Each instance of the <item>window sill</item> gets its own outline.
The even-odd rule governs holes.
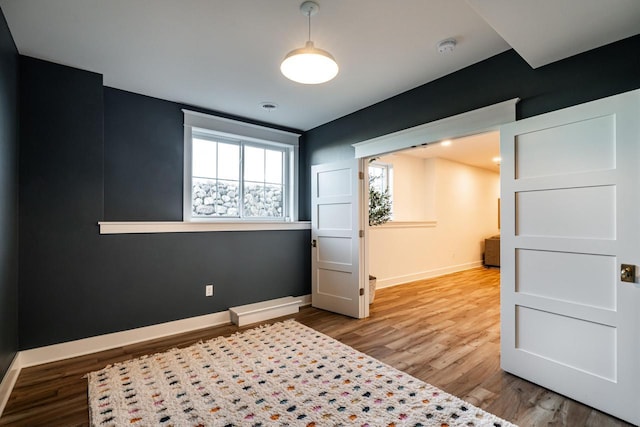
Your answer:
[[[390,221],[386,223],[376,226],[369,226],[372,228],[434,228],[438,225],[436,220],[432,220],[430,221]]]
[[[311,229],[311,225],[309,221],[287,222],[182,222],[177,221],[169,222],[149,221],[151,222],[136,221],[134,222],[98,222],[100,234],[124,234],[147,233],[170,233],[193,232],[243,231],[286,230],[302,230]]]

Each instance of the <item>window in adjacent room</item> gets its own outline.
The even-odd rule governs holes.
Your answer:
[[[284,143],[237,135],[191,126],[185,126],[185,173],[185,205],[184,214],[185,220],[212,220],[295,221],[295,165],[297,146]],[[201,115],[195,115],[201,125],[202,119]],[[275,131],[269,129],[264,136],[272,136],[269,131]],[[253,125],[249,125],[251,130],[255,130]]]
[[[390,172],[391,168],[389,164],[379,163],[374,162],[369,164],[369,183],[372,187],[378,191],[383,192],[386,190],[391,191],[390,186]]]
[[[392,192],[393,184],[393,166],[390,164],[373,161],[368,164],[369,187],[380,193],[385,193],[386,191],[389,195],[389,199],[391,203],[391,218],[393,218],[393,196]]]

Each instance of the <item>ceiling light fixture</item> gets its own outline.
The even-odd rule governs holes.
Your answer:
[[[444,146],[449,146],[453,143],[452,142],[451,140],[443,140],[442,142],[441,140],[441,145]]]
[[[301,13],[308,18],[308,40],[303,48],[293,50],[287,54],[280,67],[282,74],[289,79],[304,84],[318,84],[326,82],[332,79],[338,74],[339,68],[334,58],[329,52],[315,47],[313,41],[311,41],[311,17],[319,12],[319,5],[313,1],[306,1],[301,4],[300,9]]]

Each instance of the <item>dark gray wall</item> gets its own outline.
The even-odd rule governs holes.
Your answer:
[[[6,373],[18,349],[18,157],[18,53],[4,16],[0,9],[0,382]]]
[[[20,82],[21,92],[20,215],[20,348],[25,349],[221,311],[231,306],[290,295],[309,294],[309,230],[285,231],[99,235],[97,220],[180,220],[182,208],[182,167],[183,123],[181,105],[103,87],[100,75],[22,56]],[[215,283],[215,297],[204,297],[205,283]]]
[[[444,77],[306,132],[301,139],[301,157],[306,165],[337,161],[355,155],[351,144],[472,110],[517,97],[521,99],[517,107],[517,118],[520,119],[639,88],[640,82],[640,35],[597,49],[533,70],[513,49]],[[300,200],[307,202],[300,205],[300,219],[310,219],[309,193],[310,168],[300,175]]]
[[[108,315],[99,298],[106,292],[102,274],[101,244],[97,231],[97,220],[102,217],[103,130],[102,76],[21,56],[20,67],[20,154],[19,217],[20,259],[19,263],[20,309],[20,348],[24,349],[89,335],[95,321],[94,316],[101,318]]]
[[[182,221],[183,179],[183,114],[178,104],[110,88],[104,88],[105,118],[105,188],[104,219],[108,221],[148,221],[153,220]]]

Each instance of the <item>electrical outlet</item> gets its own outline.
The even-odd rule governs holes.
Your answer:
[[[205,295],[208,297],[210,297],[214,295],[214,289],[213,284],[209,284],[205,285]]]

